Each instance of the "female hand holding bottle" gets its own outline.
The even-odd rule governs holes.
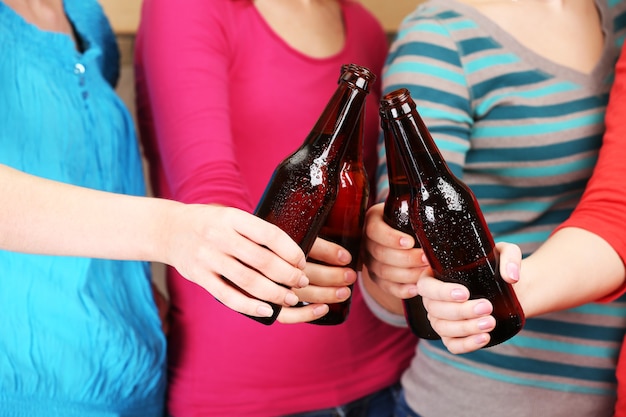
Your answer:
[[[357,272],[348,267],[352,259],[349,251],[337,244],[317,237],[309,254],[310,259],[314,259],[318,262],[306,262],[304,273],[309,281],[308,285],[301,287],[294,287],[290,289],[300,301],[306,301],[308,305],[301,307],[295,307],[284,303],[276,321],[285,324],[289,324],[309,322],[323,317],[328,313],[330,304],[343,302],[349,298],[352,293],[349,287],[357,281]]]
[[[383,216],[384,202],[372,206],[367,212],[365,234],[365,261],[362,275],[364,284],[370,293],[376,290],[375,282],[384,292],[377,291],[376,299],[378,303],[383,304],[388,310],[398,314],[403,314],[402,304],[399,299],[407,299],[418,295],[416,281],[429,267],[421,248],[414,247],[415,241],[413,237],[392,227],[384,221]],[[387,298],[385,294],[392,296]]]
[[[512,284],[527,316],[533,317],[605,299],[613,299],[610,294],[619,294],[626,277],[623,261],[616,249],[600,236],[583,228],[567,227],[558,231],[532,255],[522,261],[520,247],[509,243],[499,243],[501,276],[505,281]],[[461,285],[442,282],[425,273],[419,279],[416,290],[423,296],[432,326],[437,330],[449,351],[457,354],[471,352],[484,346],[489,340],[489,333],[495,326],[491,303],[484,299],[469,300],[469,292]],[[602,279],[589,279],[594,276]]]
[[[294,292],[276,283],[297,288],[306,287],[309,281],[304,273],[305,257],[297,245],[279,228],[250,214],[234,208],[205,205],[187,205],[168,200],[115,194],[74,186],[29,175],[0,164],[0,194],[3,200],[0,221],[0,248],[27,253],[160,262],[174,266],[186,278],[202,287],[230,308],[250,315],[266,315],[272,313],[267,303],[245,296],[224,283],[220,276],[228,276],[241,287],[265,300],[281,304],[295,304],[298,299]],[[304,312],[290,317],[291,321],[312,319],[311,314]]]

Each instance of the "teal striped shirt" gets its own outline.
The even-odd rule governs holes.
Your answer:
[[[557,64],[529,50],[492,21],[471,7],[452,0],[431,0],[421,5],[405,19],[391,48],[383,78],[384,93],[403,87],[410,89],[419,111],[454,173],[465,181],[474,191],[496,240],[517,243],[528,256],[546,239],[557,225],[567,219],[580,198],[596,161],[604,127],[603,119],[616,61],[623,41],[626,25],[626,3],[619,1],[596,0],[606,37],[602,59],[590,75]],[[403,378],[408,404],[423,417],[460,416],[580,416],[591,417],[610,416],[615,398],[615,366],[626,323],[626,298],[610,303],[589,305],[528,320],[524,330],[505,344],[464,355],[451,355],[440,342],[421,341],[412,365]],[[378,200],[382,202],[389,191],[382,138],[379,144]]]

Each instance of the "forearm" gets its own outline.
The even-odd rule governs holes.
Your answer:
[[[163,200],[114,194],[69,185],[32,176],[0,165],[0,206],[2,210],[0,217],[0,248],[30,253],[122,259],[162,261],[160,242],[165,240],[164,232],[171,212],[179,203]]]
[[[531,317],[551,312],[579,306],[589,302],[594,302],[619,290],[624,284],[626,272],[624,264],[618,254],[605,240],[586,230],[572,227],[562,229],[555,233],[534,253],[522,262],[521,279],[514,287],[527,317]]]

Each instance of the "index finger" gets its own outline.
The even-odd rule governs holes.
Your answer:
[[[406,248],[411,248],[415,245],[415,241],[413,237],[392,227],[385,222],[383,217],[384,207],[384,203],[380,203],[373,206],[366,212],[365,229],[365,236],[369,239],[383,246],[399,249]]]
[[[324,304],[311,304],[301,307],[283,307],[277,319],[280,323],[287,324],[291,324],[309,322],[318,319],[328,313],[329,309],[328,305]]]
[[[464,286],[460,284],[447,282],[442,281],[429,275],[428,272],[433,273],[429,270],[426,270],[419,278],[417,284],[418,292],[422,297],[437,301],[454,302],[458,303],[467,301],[470,296],[469,290]]]
[[[305,254],[295,241],[285,232],[277,226],[260,218],[243,211],[236,214],[237,218],[234,223],[236,231],[245,237],[261,245],[265,246],[289,263],[301,269],[304,269],[306,262]]]

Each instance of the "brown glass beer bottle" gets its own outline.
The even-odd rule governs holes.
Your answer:
[[[356,126],[348,140],[347,150],[341,164],[337,196],[326,220],[319,233],[319,237],[338,244],[347,250],[353,258],[347,267],[356,270],[358,266],[362,233],[369,196],[369,185],[367,173],[364,166],[362,153],[363,149],[364,134],[363,130],[365,111],[365,106],[363,106]],[[343,323],[348,316],[351,304],[351,297],[340,303],[329,304],[329,312],[324,316],[309,323],[323,325],[335,325]],[[353,64],[341,66],[341,74],[348,70]]]
[[[307,256],[336,199],[342,161],[349,144],[349,139],[358,124],[359,116],[372,83],[376,77],[368,68],[352,65],[342,74],[337,88],[314,126],[302,145],[277,166],[255,211],[257,216],[280,227],[297,243]],[[274,311],[272,317],[250,317],[264,324],[273,324],[281,310],[281,306],[270,303]]]
[[[363,129],[361,117],[350,141],[350,145],[342,163],[339,179],[339,186],[337,196],[325,223],[319,232],[319,237],[337,244],[341,246],[349,252],[352,258],[347,267],[356,270],[358,266],[362,233],[367,205],[369,197],[369,184],[361,156],[362,149],[361,142]],[[324,316],[309,323],[324,325],[335,325],[343,323],[349,314],[352,296],[342,302],[329,304],[329,312]]]
[[[389,187],[389,191],[384,206],[383,219],[388,225],[409,235],[414,238],[415,247],[421,247],[410,223],[409,210],[411,202],[411,190],[405,170],[392,134],[390,125],[385,113],[381,109],[381,125],[384,136],[384,140]],[[423,304],[422,297],[418,295],[408,299],[403,299],[403,303],[405,318],[409,327],[414,334],[420,338],[434,340],[441,338],[432,327],[427,317],[427,312]]]
[[[491,339],[486,347],[501,343],[518,333],[525,323],[525,316],[511,285],[502,280],[499,270],[499,261],[493,238],[488,228],[473,192],[451,172],[419,114],[408,90],[403,88],[385,95],[381,101],[381,108],[389,120],[394,139],[400,153],[411,188],[410,222],[436,277],[444,281],[463,284],[469,289],[471,299],[486,298],[492,303],[496,326],[490,334]]]

